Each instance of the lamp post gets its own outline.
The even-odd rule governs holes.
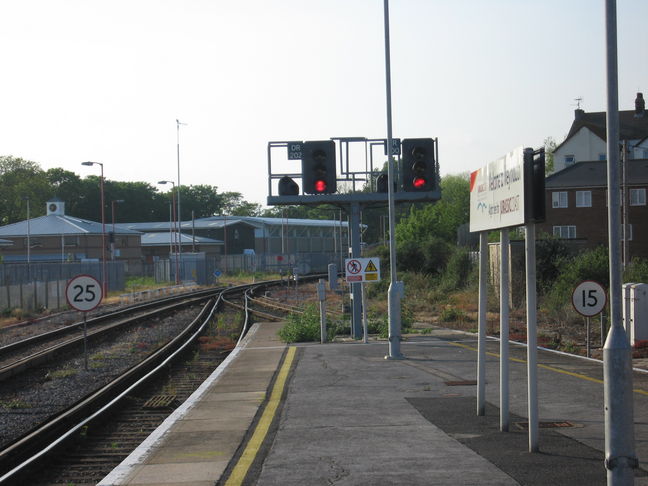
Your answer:
[[[116,209],[115,204],[123,203],[126,201],[122,199],[112,200],[111,203],[112,230],[111,247],[111,260],[114,261],[115,259],[115,213]]]
[[[172,181],[164,180],[157,183],[163,185],[170,183],[172,186],[171,194],[172,198],[171,207],[172,207],[170,223],[170,240],[172,249],[172,253],[175,253],[175,264],[176,268],[175,277],[175,283],[179,285],[179,259],[178,248],[180,244],[180,237],[179,231],[177,235],[178,241],[178,247],[174,248],[174,237],[176,217],[175,210],[175,183]]]
[[[106,239],[105,224],[104,191],[104,176],[103,163],[90,161],[86,161],[81,163],[86,166],[99,165],[101,169],[100,189],[101,207],[102,233],[102,281],[103,295],[107,297],[107,285],[106,262]]]
[[[178,244],[178,251],[180,262],[182,262],[181,247],[180,233],[181,225],[181,200],[180,189],[181,185],[180,178],[180,140],[179,136],[180,132],[180,125],[188,125],[185,123],[183,123],[176,119],[177,131],[177,207],[178,234],[179,239]]]
[[[31,233],[30,228],[30,196],[23,196],[23,200],[27,201],[26,202],[27,218],[27,260],[28,280],[31,281],[30,266],[31,257],[30,252],[31,247],[30,240]]]

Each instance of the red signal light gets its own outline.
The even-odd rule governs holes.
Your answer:
[[[323,180],[316,180],[314,184],[314,189],[315,187],[316,192],[321,193],[326,191],[327,187],[327,185],[325,181]]]
[[[413,180],[412,184],[414,188],[419,189],[420,189],[424,188],[427,184],[427,180],[425,178],[419,177],[415,177]]]

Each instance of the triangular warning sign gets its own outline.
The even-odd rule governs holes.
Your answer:
[[[373,262],[370,259],[367,265],[366,264],[365,272],[377,272],[377,269]]]

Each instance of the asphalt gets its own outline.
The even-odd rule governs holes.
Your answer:
[[[279,485],[605,485],[602,364],[597,361],[539,351],[538,386],[540,423],[539,452],[528,452],[525,347],[510,344],[510,431],[499,431],[499,342],[489,340],[487,357],[486,414],[479,417],[476,412],[476,337],[442,328],[424,336],[409,336],[401,345],[405,360],[386,360],[387,344],[383,341],[299,345],[287,347],[276,340],[276,325],[259,324],[245,345],[181,417],[150,441],[145,452],[137,452],[99,485]],[[636,485],[648,485],[648,474],[641,462],[648,454],[648,375],[637,373],[634,380],[635,442],[641,468],[636,470]]]

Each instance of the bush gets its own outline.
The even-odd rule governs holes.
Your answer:
[[[444,291],[459,290],[465,288],[469,280],[470,275],[476,269],[471,261],[468,251],[463,248],[457,248],[452,252],[445,270],[443,273],[441,280],[440,290]]]
[[[593,280],[598,282],[605,287],[609,287],[608,249],[603,247],[599,247],[593,250],[586,251],[573,258],[565,263],[558,277],[554,282],[546,297],[546,302],[551,312],[559,312],[566,306],[571,307],[571,296],[576,285],[582,281],[587,280]]]
[[[631,262],[627,267],[624,273],[623,279],[625,283],[631,282],[638,283],[648,283],[648,260],[640,258],[633,258]]]
[[[302,342],[309,342],[314,341],[319,342],[321,337],[319,308],[315,305],[310,303],[304,310],[303,314],[291,313],[288,317],[286,325],[277,332],[281,340],[287,343]],[[327,339],[332,339],[335,335],[338,325],[333,325],[327,320]]]
[[[446,242],[440,238],[432,236],[422,241],[407,240],[398,244],[397,249],[397,257],[399,270],[406,271],[414,271],[432,274],[438,274],[442,272],[446,266],[452,252],[452,247]]]

